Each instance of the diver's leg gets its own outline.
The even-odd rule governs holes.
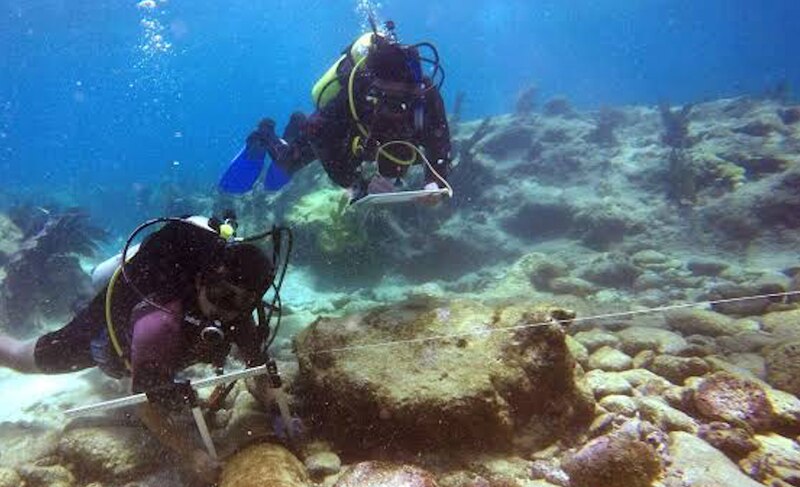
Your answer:
[[[284,130],[282,141],[286,145],[279,145],[273,148],[270,155],[275,163],[279,165],[284,172],[291,176],[299,170],[305,167],[316,159],[316,155],[311,141],[314,136],[308,131],[312,128],[308,123],[308,118],[302,112],[294,112],[291,116],[290,120]]]
[[[23,373],[39,373],[40,371],[36,365],[35,356],[36,339],[27,341],[21,341],[5,335],[0,335],[0,366],[14,370]]]
[[[292,113],[289,121],[284,129],[283,138],[286,142],[291,144],[294,140],[301,136],[305,135],[305,128],[307,121],[306,115],[299,111]]]

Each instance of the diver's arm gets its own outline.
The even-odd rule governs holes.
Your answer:
[[[232,338],[240,357],[248,368],[264,364],[265,361],[262,352],[261,346],[265,337],[262,337],[253,319],[249,317],[238,322],[232,327],[233,333]]]
[[[443,100],[438,90],[432,89],[425,98],[425,111],[424,130],[422,144],[425,149],[426,155],[434,169],[442,178],[447,179],[451,155],[451,144],[450,133]],[[434,175],[430,167],[425,166],[425,183],[435,183],[440,187],[444,186],[442,181]]]
[[[137,406],[137,414],[140,419],[161,444],[178,455],[189,469],[200,479],[207,481],[218,477],[220,465],[219,461],[211,457],[208,452],[198,447],[190,440],[191,436],[186,434],[185,427],[178,427],[171,419],[167,411],[159,406],[148,402]]]
[[[189,459],[192,452],[199,448],[190,440],[191,436],[186,435],[185,427],[180,428],[174,424],[169,415],[169,411],[159,405],[147,402],[140,405],[137,410],[137,414],[141,420],[145,425],[162,444],[182,457]]]
[[[262,344],[267,337],[264,337],[251,317],[235,325],[233,339],[240,357],[248,368],[264,365],[267,360],[266,352],[262,352]],[[246,387],[250,394],[260,402],[265,405],[270,403],[271,399],[270,392],[271,387],[269,375],[259,375],[245,381]]]
[[[131,348],[131,355],[133,382],[133,393],[151,391],[150,396],[164,399],[164,404],[171,402],[176,403],[181,401],[170,401],[169,386],[173,384],[174,374],[177,368],[181,354],[186,352],[182,349],[181,322],[178,316],[182,316],[180,304],[176,301],[167,305],[171,313],[149,307],[140,307],[133,312],[133,334]],[[171,421],[168,408],[157,402],[147,402],[137,407],[137,415],[161,444],[179,455],[198,476],[211,478],[218,465],[210,456],[191,441],[191,436],[186,435],[185,429],[176,425]],[[152,394],[157,388],[166,386],[163,393]]]
[[[134,393],[144,392],[172,382],[182,357],[186,353],[184,339],[182,331],[182,306],[180,301],[176,300],[166,304],[163,310],[143,303],[134,308],[131,314],[132,329],[131,348],[132,387]]]

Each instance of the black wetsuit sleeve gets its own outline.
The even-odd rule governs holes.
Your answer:
[[[443,100],[437,89],[432,89],[425,98],[425,116],[423,134],[421,142],[425,150],[426,156],[437,173],[443,178],[447,179],[451,155],[451,144],[450,133]],[[426,166],[425,171],[425,183],[436,182],[441,188],[444,184],[433,174],[430,168]]]

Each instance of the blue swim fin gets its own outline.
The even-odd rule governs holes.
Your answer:
[[[221,191],[226,193],[239,194],[249,191],[255,183],[263,169],[264,163],[264,157],[256,158],[248,157],[249,155],[246,147],[244,147],[231,162],[228,168],[220,180],[218,186]]]
[[[266,190],[275,191],[279,190],[285,186],[291,179],[291,175],[276,163],[272,162],[268,167],[265,177],[264,186]]]

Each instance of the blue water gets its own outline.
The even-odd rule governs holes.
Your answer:
[[[252,126],[263,116],[271,115],[282,123],[293,109],[310,110],[309,87],[366,24],[356,1],[304,0],[156,1],[155,9],[138,8],[136,1],[0,1],[0,28],[0,204],[26,198],[44,204],[55,201],[83,203],[106,224],[123,228],[148,215],[136,211],[136,201],[165,181],[179,182],[186,188],[212,190],[215,180]],[[555,94],[566,94],[576,106],[590,108],[605,104],[654,103],[664,98],[676,103],[763,91],[784,79],[800,83],[794,27],[800,15],[800,2],[789,0],[542,0],[385,0],[377,11],[381,19],[395,19],[402,41],[430,40],[439,47],[448,74],[443,94],[449,104],[461,90],[467,95],[463,118],[473,118],[509,111],[519,90],[535,82],[543,99]]]

